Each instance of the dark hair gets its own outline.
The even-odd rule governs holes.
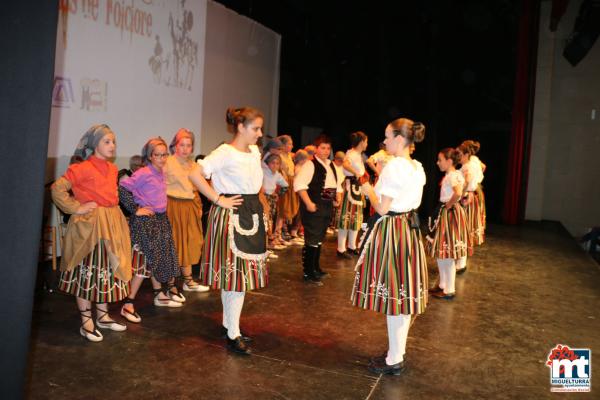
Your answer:
[[[270,152],[271,149],[277,148],[281,148],[284,146],[280,139],[276,138],[272,138],[274,139],[270,139],[266,144],[263,149],[263,152]]]
[[[321,135],[317,136],[313,142],[313,145],[316,147],[323,143],[326,143],[331,145],[331,140],[328,136],[324,134],[319,134]]]
[[[470,156],[477,154],[480,148],[480,144],[478,141],[468,140],[464,140],[458,148],[463,154],[467,154]]]
[[[264,118],[263,114],[258,110],[251,107],[233,108],[229,107],[226,112],[226,120],[228,131],[235,134],[237,133],[238,126],[241,122],[245,127],[257,118]]]
[[[443,155],[445,159],[451,159],[453,163],[454,167],[455,166],[460,163],[460,156],[457,150],[453,148],[443,148],[439,153]]]
[[[407,140],[408,144],[417,143],[421,142],[425,136],[425,125],[419,122],[415,122],[407,118],[399,118],[389,123],[393,130],[394,136],[402,136]]]
[[[267,164],[268,164],[275,159],[279,159],[281,162],[281,157],[279,155],[275,154],[270,154],[265,158],[264,163]]]
[[[357,131],[350,134],[350,146],[353,148],[357,147],[360,143],[369,138],[367,136],[364,132],[360,131]]]
[[[293,141],[291,136],[286,134],[285,134],[277,136],[279,137],[276,138],[279,139],[283,145],[286,145],[292,142]]]

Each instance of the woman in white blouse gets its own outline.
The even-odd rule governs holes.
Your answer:
[[[358,178],[362,177],[365,173],[365,167],[363,162],[362,153],[366,150],[368,143],[368,139],[367,135],[360,131],[350,134],[350,140],[351,148],[346,153],[343,165],[345,178],[343,185],[344,192],[342,202],[340,206],[340,217],[338,221],[338,238],[337,255],[342,258],[351,258],[351,255],[358,254],[356,243],[358,233],[361,228],[363,220],[364,196],[361,192],[358,182]]]
[[[206,285],[222,290],[223,316],[222,334],[227,337],[227,345],[230,350],[243,354],[250,354],[250,350],[246,343],[251,340],[240,331],[239,322],[243,305],[245,292],[265,287],[268,283],[265,215],[258,195],[263,183],[263,172],[261,164],[261,156],[256,142],[262,136],[263,116],[261,112],[249,107],[235,109],[231,108],[226,111],[226,121],[228,130],[235,135],[231,143],[222,144],[199,163],[200,174],[189,178],[201,181],[202,193],[214,203],[209,213],[200,272],[200,279]],[[212,188],[206,183],[205,178],[211,178]]]
[[[461,161],[461,167],[460,171],[463,175],[465,179],[465,184],[463,197],[461,203],[464,207],[466,212],[469,232],[469,253],[472,253],[474,246],[483,245],[485,238],[486,217],[485,204],[485,198],[481,186],[484,176],[485,166],[475,154],[480,150],[480,143],[472,140],[466,140],[457,148]],[[465,273],[467,260],[466,256],[457,263],[457,274]]]
[[[445,173],[440,186],[440,204],[433,223],[430,218],[430,233],[428,237],[431,241],[429,254],[437,260],[439,272],[439,283],[436,287],[429,290],[434,297],[451,300],[455,297],[455,287],[456,263],[463,257],[467,256],[467,249],[468,235],[466,214],[459,202],[463,194],[464,179],[462,175],[455,167],[460,161],[458,151],[450,147],[439,151],[437,164],[440,170]]]
[[[360,253],[352,295],[353,305],[361,308],[383,313],[387,319],[389,346],[388,351],[381,356],[372,358],[369,368],[371,372],[398,375],[405,369],[405,348],[412,315],[423,314],[427,303],[427,272],[426,255],[422,242],[416,210],[420,206],[423,188],[426,178],[421,164],[410,157],[409,149],[411,144],[424,140],[425,126],[405,118],[400,118],[389,123],[385,131],[385,140],[386,148],[393,157],[382,170],[374,189],[369,185],[367,176],[361,179],[362,190],[368,197],[377,214],[370,218],[368,231]]]

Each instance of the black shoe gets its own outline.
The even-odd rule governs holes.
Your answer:
[[[349,255],[359,256],[360,254],[360,250],[356,249],[347,249],[347,253],[351,254]]]
[[[319,270],[315,271],[315,276],[319,278],[320,279],[325,277],[329,277],[330,275],[330,274],[322,270]]]
[[[343,252],[337,251],[336,252],[338,257],[346,259],[351,259],[353,258],[351,254],[350,255],[348,251]]]
[[[459,275],[460,275],[466,272],[467,268],[468,267],[463,267],[465,268],[458,269],[456,270],[456,274]]]
[[[401,374],[406,368],[405,360],[393,365],[386,365],[385,358],[382,360],[377,358],[377,362],[370,364],[368,370],[377,374],[397,375],[401,375]]]
[[[241,336],[236,337],[238,338],[233,339],[227,338],[227,348],[231,351],[240,354],[244,355],[248,355],[252,354],[250,349],[242,339]]]
[[[446,294],[442,291],[433,293],[432,292],[432,296],[438,298],[438,299],[449,300],[453,300],[455,296],[455,294],[454,293]]]
[[[320,277],[308,275],[304,274],[303,278],[306,283],[312,284],[316,286],[323,286],[323,284],[320,279]]]
[[[245,342],[251,342],[252,340],[252,338],[248,336],[246,336],[240,329],[240,335],[241,339]],[[227,336],[228,330],[223,325],[221,328],[221,337],[224,338],[228,338],[228,334]]]
[[[437,286],[434,287],[429,289],[428,288],[428,292],[434,294],[432,293],[443,292],[443,289],[441,287]]]
[[[387,357],[387,351],[382,354],[383,355],[372,357],[370,359],[369,365],[378,365],[387,363],[385,361]],[[406,355],[403,360],[403,363],[407,362],[406,361]]]

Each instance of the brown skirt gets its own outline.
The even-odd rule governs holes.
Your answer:
[[[287,191],[283,195],[279,196],[277,214],[278,212],[278,217],[282,218],[290,223],[298,213],[299,209],[299,198],[297,193],[293,189],[293,183],[294,177],[286,177],[289,187]]]
[[[199,263],[203,244],[202,215],[202,202],[196,192],[194,199],[181,199],[168,197],[167,208],[167,216],[172,227],[173,237],[175,247],[180,266],[191,266]]]

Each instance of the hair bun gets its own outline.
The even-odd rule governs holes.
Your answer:
[[[425,136],[425,126],[423,123],[419,122],[415,122],[412,126],[413,138],[413,142],[418,143],[424,140]]]

